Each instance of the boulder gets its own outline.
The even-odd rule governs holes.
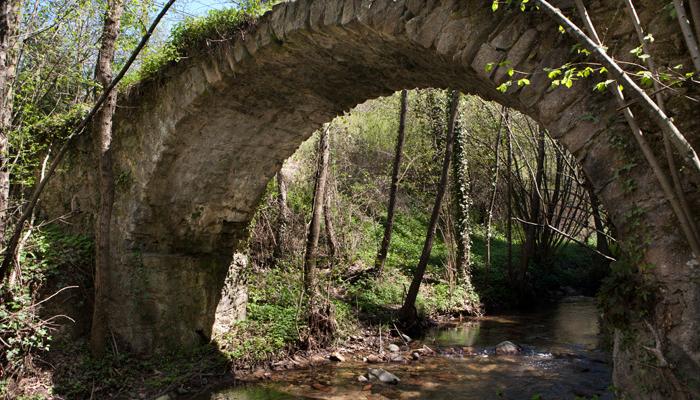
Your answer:
[[[378,363],[382,362],[382,360],[379,356],[372,354],[365,358],[365,361],[368,363]]]
[[[345,357],[341,354],[338,352],[334,352],[330,354],[329,359],[332,361],[339,362],[343,362],[345,361]]]
[[[522,347],[512,342],[508,341],[503,341],[496,346],[495,351],[496,355],[511,355],[520,354],[522,351]]]
[[[380,382],[387,384],[397,384],[401,381],[398,377],[391,373],[390,373],[383,369],[379,368],[368,368],[368,375],[376,377]]]
[[[393,344],[389,344],[387,348],[390,352],[395,353],[400,351],[400,349],[398,345],[391,343]]]

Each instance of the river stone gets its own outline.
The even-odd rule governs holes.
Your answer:
[[[383,383],[390,384],[398,384],[401,380],[393,374],[388,372],[383,369],[379,368],[368,368],[368,374],[370,377],[373,376]]]
[[[518,354],[522,352],[522,348],[520,346],[509,341],[503,341],[496,346],[495,351],[496,355],[513,355]]]
[[[358,376],[357,381],[358,379],[358,382],[364,383],[369,381],[369,379],[363,375],[359,375],[361,376]]]
[[[399,352],[400,350],[399,346],[395,344],[389,344],[388,346],[388,350],[393,353]]]
[[[345,361],[345,357],[341,354],[338,352],[334,352],[330,354],[329,359],[332,361],[339,362],[343,362]]]

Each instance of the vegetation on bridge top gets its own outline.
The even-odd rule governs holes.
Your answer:
[[[248,29],[255,25],[256,20],[280,1],[245,0],[236,8],[231,8],[210,10],[206,16],[196,17],[189,17],[175,26],[172,30],[168,39],[165,43],[155,45],[143,55],[138,69],[129,72],[121,83],[122,88],[157,77],[166,67],[211,48],[212,44],[233,40]]]

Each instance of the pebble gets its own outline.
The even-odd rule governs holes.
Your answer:
[[[392,343],[388,345],[388,350],[391,352],[395,353],[400,351],[400,349],[398,345]]]

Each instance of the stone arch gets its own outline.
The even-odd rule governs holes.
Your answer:
[[[547,128],[580,162],[624,240],[651,240],[655,244],[641,248],[646,261],[657,265],[654,273],[664,293],[658,306],[656,326],[661,326],[676,360],[686,359],[690,368],[700,365],[700,302],[697,265],[673,224],[673,217],[649,169],[635,168],[620,175],[625,165],[640,159],[629,142],[626,126],[610,97],[593,93],[592,82],[579,81],[570,89],[552,89],[543,68],[562,65],[570,56],[571,43],[545,15],[508,10],[495,15],[486,2],[475,0],[299,0],[276,6],[238,39],[218,44],[165,69],[158,78],[138,85],[123,98],[115,122],[115,174],[128,177],[118,189],[115,207],[112,245],[117,264],[111,275],[109,322],[112,331],[138,353],[195,343],[210,334],[214,311],[233,251],[246,236],[246,228],[267,182],[299,145],[322,124],[363,101],[407,88],[453,88],[494,100],[527,114]],[[500,93],[495,87],[507,79],[506,68],[485,69],[487,63],[505,60],[519,71],[534,71],[530,85]],[[622,53],[634,43],[631,29],[614,33]],[[616,374],[629,365],[630,354],[618,351]],[[611,6],[595,2],[592,14],[603,19]],[[632,215],[645,221],[647,227],[641,237]],[[621,180],[633,180],[640,190],[626,190]]]

